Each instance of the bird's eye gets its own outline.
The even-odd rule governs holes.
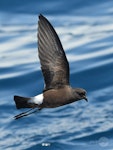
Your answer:
[[[81,97],[85,95],[85,93],[79,93],[79,94]]]

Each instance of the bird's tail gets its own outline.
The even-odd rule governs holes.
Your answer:
[[[27,116],[38,111],[39,110],[41,109],[37,107],[39,106],[34,103],[30,103],[30,100],[32,100],[32,98],[28,98],[19,96],[14,96],[14,99],[16,106],[17,109],[26,108],[31,108],[31,109],[21,113],[13,117],[16,119],[23,118],[21,117]]]
[[[19,96],[14,96],[14,99],[16,106],[17,109],[26,108],[34,108],[34,104],[33,103],[29,103],[29,100],[32,98],[28,98]]]

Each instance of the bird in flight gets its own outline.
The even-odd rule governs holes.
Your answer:
[[[48,20],[42,15],[40,13],[39,17],[38,26],[38,52],[42,71],[45,83],[45,85],[44,89],[42,93],[36,96],[32,97],[28,97],[14,96],[14,99],[16,106],[17,109],[26,108],[31,108],[31,109],[27,111],[15,116],[15,119],[18,119],[24,116],[26,116],[38,110],[40,110],[44,108],[53,108],[61,106],[68,104],[84,99],[87,101],[86,92],[87,91],[82,88],[72,88],[70,85],[69,81],[70,75],[69,68],[69,64],[63,48],[59,38],[55,30]]]

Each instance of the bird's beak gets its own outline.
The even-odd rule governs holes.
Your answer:
[[[86,96],[84,98],[88,103],[88,100]]]

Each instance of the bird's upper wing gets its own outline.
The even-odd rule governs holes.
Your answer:
[[[44,16],[40,15],[39,17],[38,28],[38,45],[39,57],[41,65],[41,67],[45,82],[45,89],[43,90],[48,90],[54,88],[54,89],[59,88],[65,85],[68,85],[69,83],[69,65],[66,56],[59,38],[57,34],[52,26],[49,22]]]

